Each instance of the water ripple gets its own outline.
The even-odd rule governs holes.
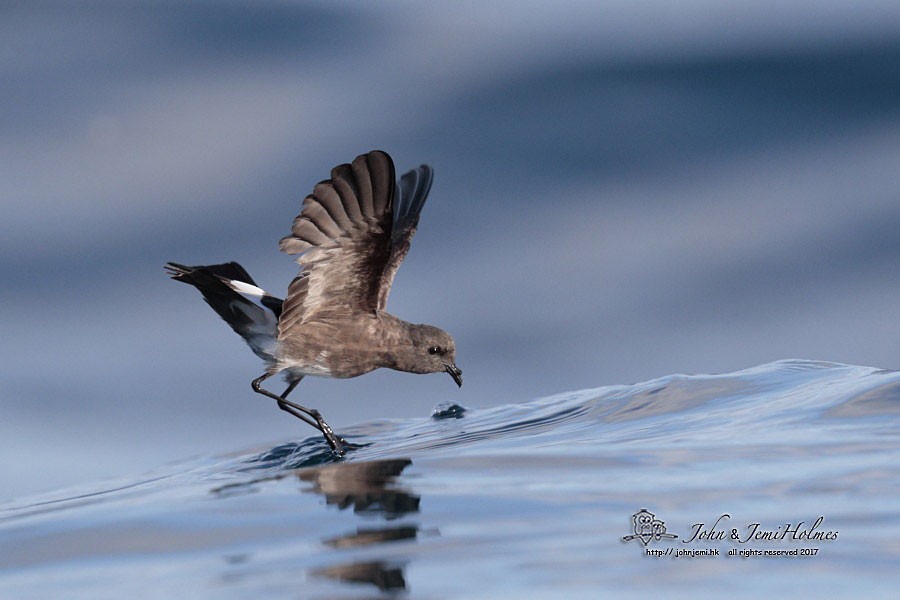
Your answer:
[[[88,486],[0,507],[0,585],[16,598],[48,596],[62,584],[76,596],[123,595],[150,585],[160,595],[258,597],[262,594],[289,595],[302,584],[305,594],[331,596],[357,591],[391,595],[408,589],[430,596],[487,597],[510,587],[492,588],[493,581],[531,582],[514,588],[519,594],[589,596],[597,589],[618,587],[623,580],[640,581],[648,565],[640,550],[620,540],[629,531],[631,514],[643,507],[657,510],[670,532],[689,533],[692,525],[728,513],[739,527],[755,521],[773,527],[820,518],[841,537],[820,548],[822,555],[804,562],[727,559],[714,564],[702,561],[654,561],[654,581],[673,596],[690,596],[689,582],[702,576],[709,585],[727,586],[733,597],[755,597],[762,588],[778,589],[803,574],[831,593],[851,595],[860,574],[880,574],[870,580],[874,594],[896,589],[882,575],[900,572],[900,504],[895,487],[900,478],[900,380],[898,372],[794,359],[723,375],[673,375],[642,383],[571,392],[519,404],[477,409],[442,404],[428,417],[366,423],[340,431],[351,450],[338,459],[317,435],[258,451],[201,459],[105,486]],[[53,583],[42,574],[53,569]]]

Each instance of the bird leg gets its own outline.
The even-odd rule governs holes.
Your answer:
[[[313,426],[321,431],[334,452],[342,456],[344,452],[343,441],[335,435],[333,431],[318,411],[314,409],[309,409],[285,400],[302,379],[302,377],[290,382],[288,386],[281,396],[282,400],[280,407],[285,410],[296,416],[301,416],[295,411],[302,411],[312,417],[316,422]]]
[[[251,385],[254,391],[275,400],[280,408],[319,430],[323,435],[334,453],[342,456],[344,452],[342,441],[336,436],[331,428],[323,419],[319,411],[307,408],[289,401],[285,398],[298,385],[300,378],[291,382],[281,396],[275,394],[260,387],[261,383],[273,374],[265,373],[254,380]]]

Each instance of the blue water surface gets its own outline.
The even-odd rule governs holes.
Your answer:
[[[900,373],[842,364],[793,360],[724,375],[670,376],[639,384],[598,388],[487,409],[440,405],[431,417],[369,422],[340,432],[355,449],[337,460],[319,438],[191,460],[125,481],[86,486],[0,506],[0,589],[4,598],[297,598],[407,596],[427,598],[597,598],[600,593],[636,596],[694,597],[698,594],[753,598],[766,594],[891,597],[900,585]],[[653,514],[671,537],[642,536],[632,519],[642,508]],[[731,550],[784,550],[783,556],[728,556]],[[725,539],[691,539],[696,531],[707,531],[717,521]],[[770,539],[732,540],[731,530],[746,536],[756,524]],[[710,551],[693,557],[676,555],[685,549]]]

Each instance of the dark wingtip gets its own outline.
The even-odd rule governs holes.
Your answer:
[[[424,164],[403,174],[398,183],[400,193],[399,197],[400,201],[396,210],[396,215],[401,227],[416,224],[420,213],[425,203],[433,183],[433,170],[428,164]]]

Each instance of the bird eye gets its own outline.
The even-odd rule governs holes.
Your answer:
[[[435,346],[428,348],[428,353],[431,355],[439,354],[440,352],[440,348],[436,346]]]

